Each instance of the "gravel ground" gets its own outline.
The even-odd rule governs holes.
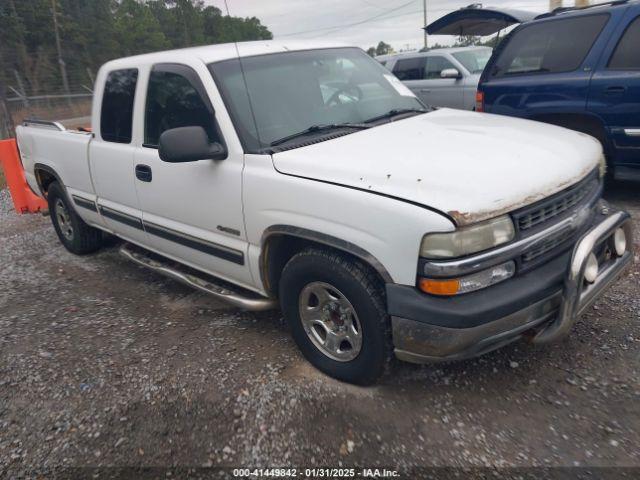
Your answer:
[[[366,389],[343,384],[324,376],[305,363],[289,336],[279,313],[243,313],[127,262],[119,256],[115,243],[94,256],[76,257],[66,252],[57,240],[47,217],[15,215],[6,189],[0,195],[0,477],[19,477],[66,467],[136,466],[175,467],[224,466],[382,466],[406,469],[417,466],[477,467],[610,466],[640,467],[640,286],[640,266],[636,242],[636,263],[630,275],[618,282],[579,322],[565,342],[544,348],[519,343],[474,360],[442,365],[417,366],[398,363],[379,385]],[[613,185],[608,196],[617,205],[629,209],[636,220],[636,239],[640,239],[640,202],[637,185]]]

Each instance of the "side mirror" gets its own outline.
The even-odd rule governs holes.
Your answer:
[[[449,68],[441,71],[440,76],[444,79],[458,79],[462,78],[462,75],[457,69],[453,68]]]
[[[224,145],[220,143],[210,143],[206,131],[201,126],[191,126],[171,129],[164,132],[160,136],[158,149],[161,160],[171,163],[180,163],[211,159],[214,160],[224,160],[227,156],[227,151]]]

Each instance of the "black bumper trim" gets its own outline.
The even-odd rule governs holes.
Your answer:
[[[387,293],[388,313],[393,316],[448,328],[472,328],[512,314],[560,290],[570,262],[571,251],[564,254],[526,274],[517,276],[505,282],[474,292],[453,297],[437,297],[426,294],[411,286],[392,284],[387,284],[386,289]]]

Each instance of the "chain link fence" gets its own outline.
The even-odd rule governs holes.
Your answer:
[[[86,124],[86,117],[90,116],[94,73],[92,69],[79,65],[75,58],[70,58],[67,63],[62,62],[63,68],[60,68],[60,59],[55,55],[40,49],[31,54],[21,54],[17,51],[4,52],[0,59],[0,113],[0,139],[9,138],[15,135],[15,127],[28,118],[61,121],[64,125],[69,121],[75,126],[74,122],[80,119],[80,124]]]
[[[14,96],[0,97],[0,139],[12,138],[15,134],[15,127],[26,119],[38,119],[59,121],[69,128],[87,124],[89,120],[93,95],[91,91],[67,94],[41,95],[27,96],[15,91]]]

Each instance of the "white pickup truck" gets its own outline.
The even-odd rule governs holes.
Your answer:
[[[303,355],[320,370],[345,381],[363,384],[374,382],[393,355],[410,362],[447,361],[478,355],[523,337],[540,344],[563,338],[579,315],[626,269],[633,257],[629,215],[602,202],[603,153],[600,144],[591,137],[554,126],[486,114],[428,108],[384,68],[358,48],[274,42],[256,42],[193,48],[120,59],[103,65],[96,81],[91,132],[70,131],[53,122],[27,121],[16,130],[19,150],[29,186],[48,201],[52,222],[63,245],[76,255],[98,250],[105,231],[126,240],[121,251],[130,259],[251,311],[280,306]]]

